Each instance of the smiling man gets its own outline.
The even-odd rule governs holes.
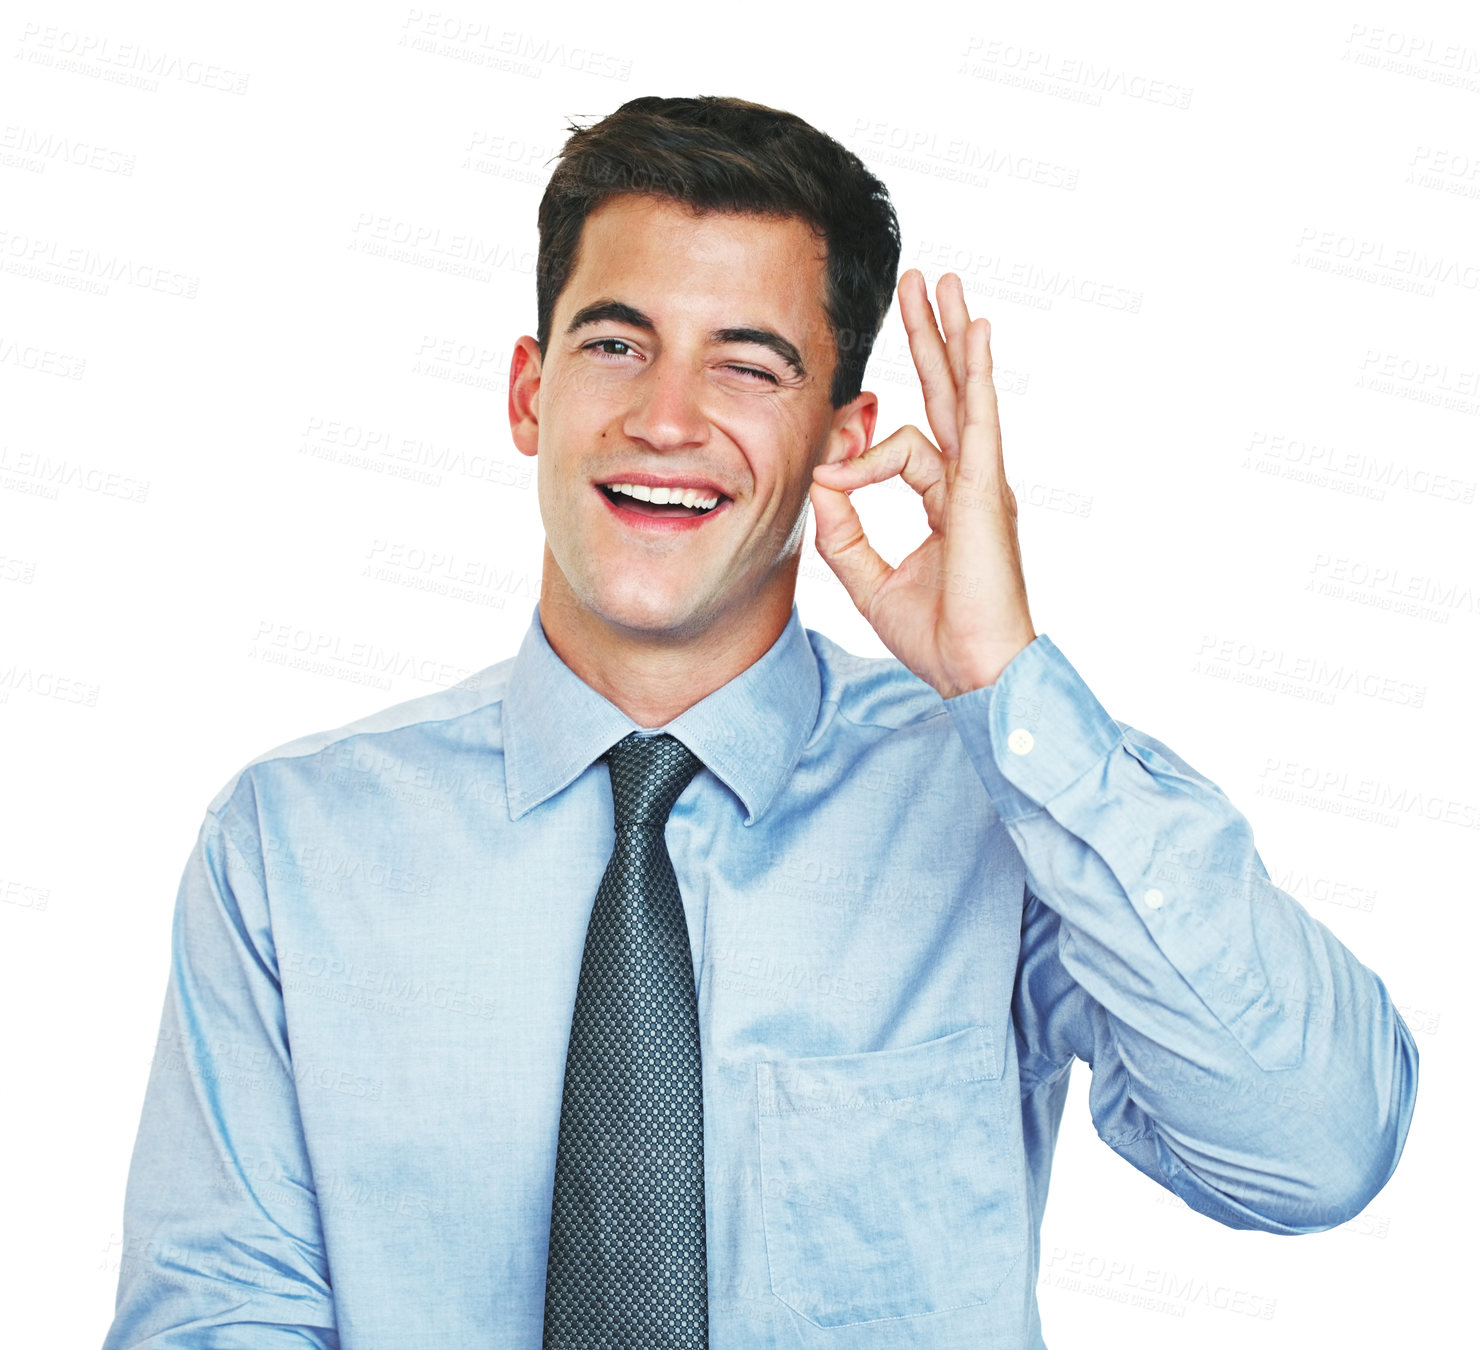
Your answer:
[[[755,215],[696,211],[665,197],[621,195],[608,198],[587,217],[572,270],[541,339],[520,338],[511,362],[511,420],[518,449],[537,458],[540,507],[547,537],[541,600],[544,634],[572,671],[644,726],[661,726],[757,661],[772,646],[791,613],[811,471],[821,456],[856,455],[868,445],[878,401],[868,393],[833,407],[834,338],[825,319],[827,251],[810,225],[795,217],[760,221]]]
[[[1044,1346],[1034,1294],[1052,1153],[1074,1059],[1090,1063],[1093,1125],[1120,1157],[1218,1223],[1290,1235],[1328,1228],[1359,1212],[1395,1169],[1413,1111],[1418,1055],[1381,981],[1269,879],[1245,820],[1217,788],[1160,741],[1111,718],[1029,612],[991,380],[990,328],[969,316],[958,280],[906,274],[897,289],[934,436],[909,426],[874,444],[877,403],[861,376],[894,290],[900,237],[886,191],[852,154],[796,117],[733,99],[638,99],[570,138],[541,205],[537,336],[520,338],[512,358],[508,412],[516,447],[536,459],[546,543],[540,599],[518,653],[454,687],[268,752],[234,775],[212,802],[177,898],[173,965],[128,1188],[117,1312],[106,1347],[918,1347],[1029,1350]],[[793,598],[809,500],[819,549],[895,659],[859,659],[803,625]],[[848,494],[897,474],[922,496],[928,537],[896,570],[869,545]]]

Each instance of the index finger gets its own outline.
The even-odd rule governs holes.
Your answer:
[[[900,308],[914,364],[921,382],[926,414],[937,444],[945,456],[954,457],[959,453],[957,390],[943,338],[938,328],[923,274],[917,269],[909,269],[899,281]]]

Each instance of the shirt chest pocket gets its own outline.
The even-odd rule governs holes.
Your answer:
[[[834,1327],[892,1318],[910,1317],[987,1303],[1022,1259],[1030,1240],[1024,1166],[1014,1082],[1005,1082],[987,1028],[972,1028],[921,1045],[856,1055],[760,1062],[757,1069],[763,1219],[772,1291],[792,1310],[819,1326]]]

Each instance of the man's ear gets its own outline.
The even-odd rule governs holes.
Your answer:
[[[874,435],[878,409],[878,398],[873,392],[863,391],[848,403],[834,410],[826,447],[819,463],[839,462],[856,457],[869,449]]]
[[[538,407],[542,368],[542,361],[536,339],[523,335],[517,340],[511,355],[508,382],[508,413],[512,436],[517,449],[524,454],[534,457],[538,448]]]

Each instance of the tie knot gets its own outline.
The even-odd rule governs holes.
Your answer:
[[[616,826],[646,824],[663,828],[674,804],[703,762],[672,735],[643,736],[633,732],[609,749],[603,757],[609,762]]]

